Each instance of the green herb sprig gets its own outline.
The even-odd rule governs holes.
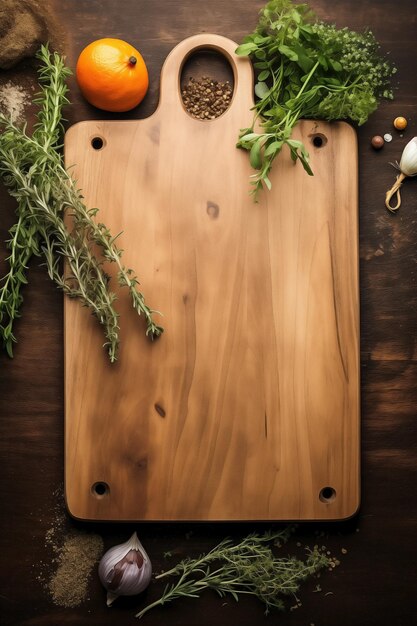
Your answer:
[[[8,271],[0,280],[0,328],[3,344],[9,356],[13,357],[12,344],[17,341],[13,331],[13,323],[20,315],[20,309],[23,299],[21,292],[22,285],[27,284],[26,272],[30,258],[34,255],[39,256],[39,234],[36,227],[20,214],[18,221],[10,230],[10,239],[5,243],[11,252],[6,259],[8,266]]]
[[[74,179],[64,166],[60,139],[62,135],[62,108],[68,103],[66,80],[71,73],[60,54],[50,52],[47,46],[42,46],[38,55],[42,64],[39,71],[40,93],[35,101],[40,107],[32,136],[1,114],[0,125],[4,129],[0,136],[0,174],[11,195],[16,199],[18,220],[10,231],[8,265],[8,272],[0,281],[0,336],[8,355],[13,356],[13,343],[17,342],[13,330],[14,321],[19,317],[22,300],[21,288],[27,282],[26,271],[30,257],[43,255],[50,277],[69,297],[78,298],[84,306],[88,307],[104,327],[110,362],[116,361],[119,343],[119,330],[118,315],[114,307],[115,293],[109,289],[110,278],[103,268],[104,260],[116,264],[118,284],[129,289],[133,307],[146,318],[146,334],[153,338],[159,336],[164,329],[155,323],[152,316],[155,312],[147,306],[143,295],[138,289],[139,282],[133,270],[125,267],[121,260],[122,252],[106,225],[95,221],[98,209],[88,209]],[[68,229],[64,221],[66,215],[72,218],[72,230]],[[93,251],[96,246],[101,253],[100,257]],[[62,271],[62,261],[66,262],[66,269]]]
[[[269,532],[262,535],[251,534],[235,545],[229,538],[221,542],[209,552],[194,559],[185,559],[168,571],[156,576],[156,580],[171,576],[178,576],[178,580],[166,586],[161,597],[137,613],[136,617],[141,618],[152,609],[183,597],[198,598],[205,589],[212,589],[222,597],[228,594],[238,601],[241,594],[253,595],[264,603],[266,614],[273,608],[284,610],[283,597],[291,595],[295,596],[302,582],[322,569],[332,564],[332,560],[317,546],[308,551],[305,562],[294,557],[278,557],[274,555],[270,545],[280,546],[287,542],[293,529],[288,528],[281,531]]]
[[[333,120],[349,119],[362,125],[376,108],[381,98],[392,99],[393,95],[389,81],[397,69],[380,55],[378,43],[372,32],[358,33],[346,28],[338,29],[334,26],[317,21],[307,4],[295,4],[290,0],[271,0],[260,12],[259,22],[254,32],[246,37],[236,51],[239,56],[251,56],[255,67],[259,72],[255,90],[258,100],[255,106],[255,114],[252,126],[241,130],[237,146],[250,151],[250,163],[257,172],[252,178],[254,196],[264,187],[271,189],[269,174],[274,160],[286,144],[289,148],[293,161],[299,160],[308,174],[313,175],[309,162],[309,154],[301,141],[291,139],[293,129],[301,118]],[[262,132],[254,131],[255,124],[259,119]]]

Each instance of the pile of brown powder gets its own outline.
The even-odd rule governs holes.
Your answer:
[[[193,117],[204,120],[217,118],[229,107],[233,92],[232,86],[230,85],[229,81],[221,82],[211,79],[207,76],[203,76],[200,81],[190,77],[188,84],[181,89],[182,98],[185,108]]]
[[[63,490],[61,486],[53,494],[56,500],[53,512],[53,521],[45,536],[45,546],[52,554],[52,558],[47,561],[46,559],[36,565],[37,577],[55,605],[69,608],[78,606],[88,599],[89,585],[93,571],[104,550],[104,544],[101,536],[74,528],[70,519],[66,513],[64,507]]]
[[[0,0],[0,69],[6,69],[10,68],[23,59],[28,57],[32,57],[39,48],[41,43],[49,42],[52,48],[60,51],[63,32],[50,7],[50,0]]]
[[[62,546],[57,549],[58,555],[56,559],[57,566],[47,585],[51,598],[56,605],[64,607],[78,607],[88,596],[88,585],[93,569],[103,552],[103,540],[99,535],[86,533],[81,531],[74,531],[66,537]]]

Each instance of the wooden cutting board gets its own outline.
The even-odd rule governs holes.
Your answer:
[[[309,149],[314,177],[307,176],[299,163],[293,164],[286,149],[274,163],[271,193],[263,193],[257,205],[248,194],[251,170],[247,153],[235,148],[239,128],[250,126],[253,84],[250,61],[234,56],[235,42],[215,35],[198,35],[182,42],[170,53],[162,69],[160,105],[149,119],[133,121],[86,121],[71,127],[65,139],[66,166],[75,164],[74,173],[90,207],[99,206],[101,219],[116,233],[123,231],[119,241],[127,266],[137,270],[148,303],[163,313],[164,336],[152,343],[144,337],[145,323],[136,316],[125,293],[118,292],[121,329],[120,361],[111,366],[103,349],[102,331],[95,319],[76,302],[65,299],[65,472],[67,505],[73,517],[91,520],[302,520],[347,518],[357,511],[359,500],[359,355],[357,146],[355,131],[346,123],[301,122],[294,133]],[[219,119],[204,122],[192,119],[183,107],[178,85],[183,62],[193,51],[203,48],[216,49],[227,57],[234,71],[234,96],[230,108]],[[95,138],[102,139],[102,149],[94,149]]]

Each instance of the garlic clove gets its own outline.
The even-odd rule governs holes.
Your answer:
[[[103,585],[107,590],[107,605],[110,606],[118,596],[124,595],[126,596],[135,595],[142,592],[149,584],[152,573],[152,568],[150,560],[145,550],[139,540],[135,532],[129,540],[108,550],[103,556],[100,562],[98,571],[100,579]]]
[[[402,154],[400,164],[400,168],[401,172],[407,176],[411,177],[417,175],[417,137],[412,138],[405,147]]]
[[[106,603],[109,608],[112,604],[119,596],[109,591],[107,592],[107,596]]]
[[[412,177],[417,175],[417,137],[415,137],[409,141],[405,147],[402,154],[399,166],[400,174],[391,189],[386,192],[385,205],[388,210],[395,213],[401,205],[401,200],[400,189],[403,182],[406,177]],[[397,202],[395,206],[391,206],[391,199],[396,193]]]

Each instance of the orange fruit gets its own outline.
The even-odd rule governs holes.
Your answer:
[[[83,49],[78,59],[76,67],[76,78],[81,91],[88,102],[101,109],[113,112],[123,112],[132,109],[142,101],[148,89],[149,81],[147,68],[139,51],[123,40],[111,38],[104,38],[92,42],[87,47]]]

